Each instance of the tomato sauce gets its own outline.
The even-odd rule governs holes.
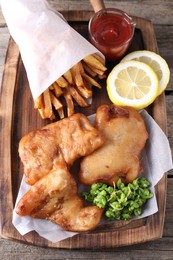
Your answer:
[[[91,20],[89,26],[90,38],[90,42],[98,49],[103,53],[108,60],[112,60],[112,61],[119,58],[125,53],[129,46],[134,32],[134,22],[133,24],[131,18],[127,16],[127,18],[122,16],[122,14],[113,13],[109,12],[104,12],[104,8],[102,11],[101,9],[102,14],[100,15],[96,15],[98,16],[92,19]]]

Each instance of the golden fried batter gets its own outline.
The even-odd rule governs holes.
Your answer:
[[[24,195],[18,203],[16,207],[16,213],[22,216],[29,215],[35,218],[40,218],[49,220],[61,226],[65,230],[78,232],[87,231],[95,228],[100,221],[104,209],[101,209],[96,206],[83,206],[83,201],[77,194],[77,186],[75,181],[72,176],[69,172],[64,162],[53,165],[55,167],[47,175],[43,177],[33,185],[29,191]]]
[[[143,119],[139,113],[135,109],[127,107],[122,108],[114,105],[109,106],[103,105],[97,109],[95,123],[96,128],[102,133],[105,138],[105,142],[102,147],[97,150],[84,158],[81,163],[80,173],[79,174],[81,183],[89,185],[100,181],[111,185],[117,182],[118,179],[121,178],[123,182],[128,183],[133,181],[138,176],[142,169],[140,159],[140,154],[145,145],[148,135]]]
[[[26,135],[22,138],[19,144],[19,154],[24,166],[24,172],[26,176],[26,182],[31,185],[32,185],[42,177],[49,173],[55,163],[57,164],[58,162],[65,161],[69,167],[71,166],[75,160],[83,156],[85,156],[91,153],[103,144],[104,140],[103,136],[99,132],[99,131],[92,126],[87,117],[82,114],[78,113],[68,118],[63,119],[59,121],[48,125],[40,129],[33,131]]]

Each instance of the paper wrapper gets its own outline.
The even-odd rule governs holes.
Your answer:
[[[52,84],[56,80],[74,65],[86,56],[90,54],[100,52],[69,25],[65,20],[62,15],[51,8],[46,1],[42,0],[1,0],[1,7],[11,35],[19,47],[21,55],[26,71],[30,87],[34,100]]]
[[[144,170],[143,176],[145,176],[151,183],[151,191],[154,195],[153,199],[148,200],[145,206],[144,210],[142,214],[139,218],[147,217],[157,212],[158,208],[155,194],[154,187],[166,172],[173,168],[172,161],[172,157],[170,147],[167,138],[161,129],[147,112],[144,109],[141,113],[144,119],[149,136],[146,144],[145,149],[142,154],[142,163]],[[78,233],[71,232],[67,232],[57,225],[46,220],[35,219],[28,216],[21,217],[16,214],[14,209],[13,216],[13,224],[22,236],[33,230],[34,230],[41,236],[53,242],[57,242],[75,235]],[[26,184],[23,177],[21,185],[16,203],[17,203],[30,187]],[[83,188],[83,185],[79,186],[79,194]],[[93,122],[93,116],[90,117],[91,122]]]

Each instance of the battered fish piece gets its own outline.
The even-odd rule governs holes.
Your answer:
[[[26,135],[22,138],[19,144],[19,155],[24,166],[24,173],[26,177],[26,181],[29,185],[33,185],[37,181],[44,176],[49,173],[55,163],[64,161],[70,167],[76,159],[87,155],[91,153],[102,145],[104,141],[103,137],[99,131],[93,127],[88,119],[85,115],[79,113],[67,118],[63,119],[59,121],[48,125],[40,129],[33,131]]]
[[[97,150],[90,155],[86,156],[81,162],[79,177],[81,183],[88,185],[98,182],[103,182],[112,185],[117,182],[120,177],[124,183],[128,183],[134,181],[142,170],[140,156],[141,152],[145,145],[148,135],[143,119],[139,113],[135,109],[128,107],[120,107],[113,105],[110,106],[106,105],[102,105],[97,109],[95,121],[95,125],[98,130],[102,133],[105,138],[105,142],[102,147]]]
[[[96,206],[83,206],[83,201],[77,194],[77,186],[75,180],[69,172],[64,162],[60,163],[62,164],[54,165],[54,169],[52,169],[47,175],[43,177],[31,187],[31,188],[21,199],[18,203],[15,210],[18,215],[22,216],[29,215],[35,218],[40,218],[49,220],[61,226],[65,230],[79,232],[88,231],[96,227],[100,221],[104,209],[101,209]]]

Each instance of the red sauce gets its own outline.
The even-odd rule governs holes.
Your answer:
[[[134,26],[131,22],[131,20],[129,21],[120,15],[119,14],[109,13],[104,13],[101,15],[99,15],[90,22],[90,40],[93,45],[97,48],[105,55],[108,60],[113,60],[117,59],[123,55],[126,51],[130,45],[132,36],[133,36]]]

